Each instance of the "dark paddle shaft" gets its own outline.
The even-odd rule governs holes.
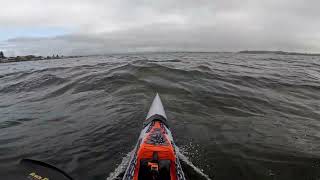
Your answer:
[[[20,161],[20,165],[24,168],[25,178],[27,180],[74,180],[68,174],[58,168],[46,163],[40,161],[29,159],[23,159]]]

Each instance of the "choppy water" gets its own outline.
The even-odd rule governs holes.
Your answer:
[[[18,168],[18,161],[25,157],[37,159],[54,164],[68,172],[76,179],[95,179],[99,180],[110,179],[121,170],[125,163],[127,154],[132,150],[142,127],[142,122],[156,91],[160,93],[168,115],[176,143],[181,150],[185,173],[193,180],[201,171],[211,179],[229,179],[315,180],[320,179],[320,57],[268,55],[250,55],[230,53],[151,53],[147,54],[115,55],[63,60],[54,60],[0,64],[0,179],[13,179]]]

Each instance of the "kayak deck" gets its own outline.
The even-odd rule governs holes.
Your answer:
[[[171,132],[168,127],[167,122],[167,118],[160,98],[158,94],[157,94],[154,99],[147,116],[145,121],[144,126],[140,134],[138,142],[133,152],[124,176],[123,180],[165,180],[185,180],[184,174],[181,167],[179,160],[176,153],[176,149]]]

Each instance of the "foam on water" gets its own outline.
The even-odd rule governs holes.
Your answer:
[[[115,180],[122,179],[121,175],[123,175],[126,169],[130,159],[130,157],[132,153],[132,151],[130,152],[123,157],[121,163],[116,167],[114,171],[110,173],[108,177],[107,176],[106,180]]]
[[[177,154],[183,166],[187,165],[187,166],[191,167],[193,171],[197,173],[197,175],[201,176],[202,177],[201,179],[211,180],[209,176],[204,173],[202,169],[200,169],[193,164],[189,159],[189,158],[182,153],[181,152],[177,146],[176,150],[177,148]]]

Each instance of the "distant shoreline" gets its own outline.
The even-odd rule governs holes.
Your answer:
[[[252,51],[246,50],[244,51],[240,51],[237,53],[248,54],[270,54],[285,55],[297,55],[312,56],[320,56],[320,54],[316,53],[303,53],[293,52],[277,51]]]
[[[267,54],[286,55],[293,55],[312,56],[320,56],[320,53],[302,53],[294,52],[278,51],[274,51],[254,50],[243,50],[245,51],[231,52],[219,52],[215,51],[209,52],[211,51],[206,52],[204,51],[200,52],[190,51],[181,51],[161,52],[140,52],[120,53],[112,53],[108,55],[117,54],[131,54],[150,53],[231,53],[250,54]],[[72,58],[87,57],[85,56],[62,56],[56,55],[44,57],[42,56],[28,55],[26,56],[4,57],[0,57],[0,64],[3,63],[19,62],[28,61],[33,61],[50,60],[67,59]],[[89,55],[87,56],[91,56],[93,55]]]
[[[287,55],[294,55],[313,56],[320,56],[320,53],[303,53],[295,52],[277,51],[258,50],[244,50],[242,51],[155,51],[137,52],[131,52],[121,53],[117,53],[103,54],[105,55],[124,54],[136,54],[155,53],[223,53],[248,54],[268,54]]]
[[[56,55],[44,57],[43,56],[27,55],[28,56],[24,56],[8,57],[4,57],[0,58],[0,63],[7,63],[16,62],[33,61],[50,60],[66,59],[69,58],[75,58],[84,57],[82,56],[62,56]]]

